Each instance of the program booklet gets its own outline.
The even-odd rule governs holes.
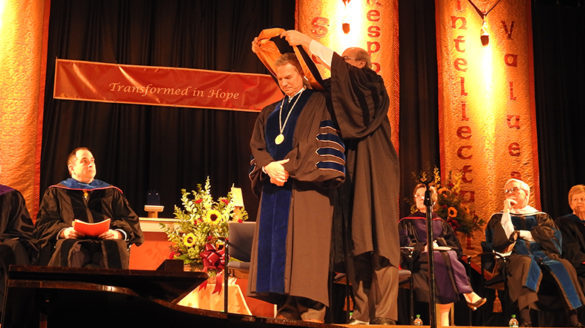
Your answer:
[[[83,221],[75,219],[73,223],[73,228],[78,232],[92,237],[96,237],[110,229],[110,219],[106,219],[106,220],[95,223],[90,223]]]

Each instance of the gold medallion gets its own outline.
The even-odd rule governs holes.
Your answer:
[[[276,136],[275,140],[274,140],[277,145],[281,144],[284,140],[284,135],[282,134],[280,134]]]

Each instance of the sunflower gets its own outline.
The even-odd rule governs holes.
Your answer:
[[[215,224],[219,223],[221,221],[222,215],[218,210],[213,209],[208,211],[204,219],[205,222],[207,222]]]
[[[194,245],[195,245],[196,239],[195,235],[192,233],[187,233],[189,234],[185,234],[183,238],[183,243],[186,247],[190,247]]]
[[[448,210],[448,217],[456,218],[454,217],[456,217],[458,213],[456,208],[452,207],[449,207]]]

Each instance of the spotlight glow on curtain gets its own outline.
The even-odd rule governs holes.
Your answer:
[[[536,137],[531,15],[531,0],[463,0],[451,1],[435,0],[436,11],[439,88],[439,112],[442,174],[444,179],[450,170],[463,172],[462,189],[465,201],[473,205],[478,215],[487,220],[491,214],[502,209],[504,197],[503,186],[506,180],[512,177],[520,178],[532,186],[531,205],[539,206],[538,158]],[[486,15],[484,28],[482,33],[482,15]]]
[[[360,47],[367,50],[371,54],[373,67],[371,67],[383,77],[390,99],[390,107],[388,115],[392,129],[392,141],[398,151],[399,121],[399,106],[398,35],[398,0],[370,0],[366,1],[350,0],[298,0],[296,12],[296,26],[298,30],[310,36],[340,54],[348,47]],[[323,77],[329,77],[327,71]]]
[[[2,43],[0,50],[0,69],[2,73],[0,80],[0,162],[2,168],[0,175],[0,183],[7,185],[19,190],[26,199],[29,210],[34,217],[39,201],[39,188],[42,106],[43,87],[45,75],[44,60],[45,56],[43,28],[48,21],[48,15],[50,0],[41,1],[33,0],[0,0],[0,39]]]

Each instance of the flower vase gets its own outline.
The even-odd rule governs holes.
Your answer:
[[[466,247],[469,251],[470,250],[473,248],[472,245],[472,239],[471,234],[466,234]]]

